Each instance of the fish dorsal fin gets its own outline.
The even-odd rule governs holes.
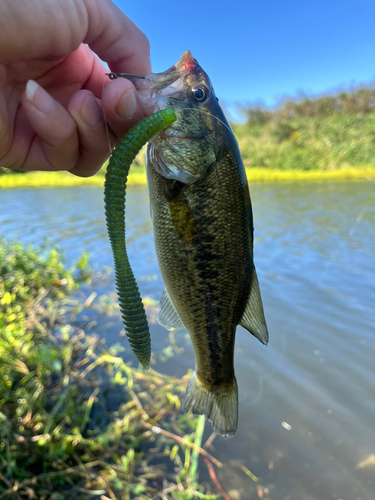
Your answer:
[[[173,304],[166,288],[165,287],[159,305],[159,310],[157,315],[157,319],[158,323],[164,327],[169,330],[185,328]]]
[[[267,326],[265,320],[262,301],[256,272],[254,267],[251,284],[250,293],[246,307],[242,317],[239,323],[242,327],[246,329],[253,335],[260,340],[263,344],[267,344],[269,339]]]

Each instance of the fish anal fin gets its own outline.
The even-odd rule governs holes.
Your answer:
[[[266,345],[269,339],[268,331],[266,323],[257,275],[254,266],[249,296],[245,310],[239,324]]]
[[[214,431],[219,435],[225,437],[233,437],[237,429],[238,413],[238,394],[237,383],[235,377],[233,379],[233,384],[226,388],[218,387],[211,391],[204,386],[199,380],[195,372],[194,372],[189,381],[183,404],[183,409],[186,413],[191,407],[193,414],[204,415],[212,424]]]
[[[172,302],[168,292],[165,287],[159,305],[159,310],[157,316],[157,320],[159,324],[169,330],[179,329],[183,329],[184,326]]]

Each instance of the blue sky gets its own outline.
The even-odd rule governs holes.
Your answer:
[[[312,94],[333,90],[355,83],[375,81],[375,0],[325,0],[284,0],[264,1],[220,0],[216,1],[140,0],[127,1],[115,0],[116,4],[147,34],[151,44],[151,58],[154,72],[160,72],[170,67],[186,49],[190,49],[194,56],[209,75],[219,98],[233,112],[236,103],[260,101],[273,106],[284,95],[295,95],[300,91]]]

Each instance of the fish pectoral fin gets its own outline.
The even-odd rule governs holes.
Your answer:
[[[169,330],[185,328],[172,302],[168,292],[165,287],[159,305],[159,310],[157,316],[157,320],[159,324]]]
[[[269,339],[268,331],[264,314],[262,301],[259,286],[259,284],[256,272],[254,267],[252,277],[249,298],[244,312],[239,324],[257,338],[261,342],[266,345]]]

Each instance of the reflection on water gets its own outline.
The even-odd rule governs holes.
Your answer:
[[[242,328],[238,328],[235,361],[240,403],[239,430],[232,440],[214,440],[215,455],[229,466],[217,472],[220,481],[233,498],[249,499],[258,498],[255,484],[234,465],[239,459],[258,477],[266,488],[263,498],[275,500],[373,500],[375,496],[375,365],[375,186],[371,183],[296,184],[255,184],[251,189],[255,216],[255,257],[270,334],[270,346],[264,347]],[[1,191],[2,210],[0,214],[1,235],[36,245],[46,238],[63,248],[69,261],[74,260],[84,248],[90,251],[92,263],[98,266],[113,266],[105,228],[102,190],[93,188],[71,189]],[[129,255],[143,295],[160,298],[163,287],[155,258],[146,188],[129,188],[127,200]],[[162,371],[181,376],[194,364],[193,352],[182,331],[177,338],[185,347],[184,354],[156,367]],[[154,350],[160,351],[168,344],[166,331],[156,324],[151,331]],[[118,322],[107,332],[108,342],[117,342],[122,323]],[[124,356],[134,360],[128,348]],[[208,477],[203,465],[200,477]],[[206,437],[211,433],[207,425]]]

